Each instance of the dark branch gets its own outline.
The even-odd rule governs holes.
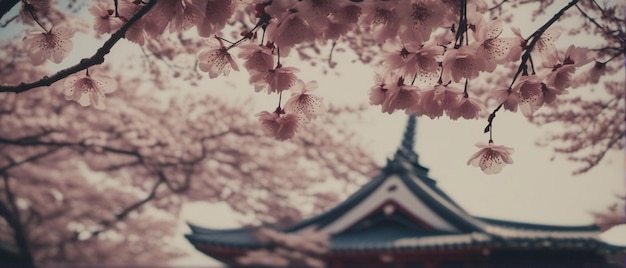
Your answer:
[[[104,62],[106,56],[120,39],[124,38],[126,33],[129,28],[152,8],[156,2],[156,0],[150,1],[128,20],[128,22],[122,26],[119,30],[112,34],[110,38],[96,52],[92,57],[83,59],[79,63],[75,65],[60,71],[51,76],[45,76],[39,80],[31,83],[23,83],[13,86],[0,86],[0,92],[9,92],[20,93],[35,88],[45,86],[49,86],[58,81],[67,77],[72,74],[82,71],[92,66],[100,64]]]

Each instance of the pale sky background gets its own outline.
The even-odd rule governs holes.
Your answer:
[[[420,163],[430,169],[430,176],[438,182],[438,186],[472,215],[500,219],[534,223],[566,225],[581,225],[593,223],[589,211],[602,210],[616,201],[615,195],[626,195],[624,171],[625,154],[619,151],[609,153],[601,163],[589,172],[575,176],[570,173],[577,167],[561,157],[551,162],[552,148],[540,148],[535,145],[535,141],[550,130],[528,123],[522,114],[500,111],[494,123],[494,141],[499,144],[514,148],[514,164],[506,166],[501,173],[494,175],[484,175],[479,168],[466,166],[467,159],[479,149],[473,145],[477,142],[487,142],[489,137],[481,132],[487,123],[485,119],[452,121],[446,118],[432,120],[426,117],[419,117],[416,150],[420,156]],[[356,105],[368,102],[368,92],[373,83],[374,69],[360,64],[350,63],[354,56],[348,53],[336,54],[338,76],[334,74],[320,75],[319,70],[300,65],[295,58],[281,59],[285,66],[298,66],[302,71],[297,75],[306,82],[315,80],[320,84],[316,94],[323,96],[327,103]],[[403,112],[397,112],[391,115],[380,113],[380,106],[369,108],[364,119],[346,127],[358,130],[358,142],[365,145],[379,165],[384,165],[386,158],[392,156],[400,142],[407,118]],[[238,227],[236,219],[226,206],[203,203],[185,205],[180,220],[178,235],[172,242],[189,252],[190,256],[171,261],[174,266],[211,266],[219,264],[193,248],[182,235],[189,233],[186,222],[211,228],[231,228]],[[256,101],[255,111],[274,110],[277,97],[254,92],[253,87],[247,84],[249,76],[243,68],[241,72],[231,72],[229,77],[210,80],[207,75],[199,87],[188,90],[197,93],[218,94],[228,100],[239,100],[253,97]],[[75,50],[61,65],[48,65],[54,71],[76,63],[80,58],[94,54],[93,48],[104,42],[78,34],[73,38]],[[113,66],[125,59],[122,51],[130,53],[141,53],[137,46],[123,40],[106,59],[106,64]],[[603,237],[613,243],[626,245],[626,226],[621,226],[606,233]],[[535,24],[524,20],[522,32],[526,36],[547,19],[539,19]],[[581,41],[561,36],[559,48],[566,48],[567,44]],[[0,39],[12,38],[5,29],[0,29]],[[506,25],[503,36],[512,36]]]

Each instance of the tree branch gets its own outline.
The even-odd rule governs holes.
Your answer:
[[[104,57],[108,54],[116,43],[121,39],[125,37],[127,30],[153,7],[157,0],[151,0],[134,15],[119,30],[112,34],[110,38],[96,52],[92,57],[82,59],[78,64],[62,70],[51,76],[45,76],[39,80],[31,83],[22,83],[18,85],[10,86],[0,86],[0,92],[8,92],[21,93],[34,88],[45,86],[49,86],[58,81],[67,77],[72,74],[79,72],[95,65],[103,63],[105,59]]]

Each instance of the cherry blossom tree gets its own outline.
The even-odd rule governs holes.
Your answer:
[[[39,89],[17,94],[1,94],[0,171],[3,181],[0,187],[0,222],[28,263],[49,265],[66,263],[103,264],[160,264],[183,253],[170,243],[182,204],[196,201],[225,202],[235,211],[245,215],[254,215],[259,223],[281,226],[300,220],[303,214],[317,212],[335,202],[340,190],[317,187],[332,178],[342,178],[344,184],[351,185],[375,171],[374,161],[349,139],[349,132],[331,134],[330,126],[339,124],[337,116],[348,109],[333,107],[315,123],[303,127],[309,128],[286,144],[267,137],[254,118],[245,116],[249,111],[226,104],[213,97],[182,96],[169,98],[154,98],[146,88],[163,87],[174,91],[173,86],[160,80],[160,84],[147,83],[140,77],[125,79],[120,72],[110,79],[97,75],[101,73],[115,74],[113,70],[89,68],[89,72],[68,77],[66,83],[51,85],[50,90],[64,93],[69,100],[80,99],[76,105]],[[27,80],[45,74],[43,69],[28,67],[26,52],[18,47],[7,45],[3,48],[15,57],[0,59],[0,75],[8,82]],[[106,99],[106,110],[86,109],[85,104],[104,105],[104,97],[97,90],[111,86],[115,80],[119,92]],[[74,91],[68,94],[68,83]]]

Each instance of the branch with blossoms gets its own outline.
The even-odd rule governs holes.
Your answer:
[[[407,0],[335,1],[330,0],[276,1],[256,0],[250,5],[239,5],[233,0],[202,1],[198,0],[156,1],[152,10],[146,12],[130,27],[125,20],[141,8],[146,9],[148,5],[129,0],[94,2],[89,11],[95,18],[94,29],[98,35],[111,33],[126,26],[125,38],[145,47],[159,57],[153,45],[157,43],[167,49],[166,58],[171,61],[178,54],[193,55],[197,64],[187,69],[207,73],[210,79],[240,70],[239,59],[249,74],[249,82],[256,92],[264,91],[277,97],[278,106],[256,114],[258,121],[267,135],[279,140],[288,140],[325,109],[321,98],[310,93],[316,81],[307,83],[298,77],[298,69],[287,65],[291,54],[297,54],[301,60],[312,60],[300,50],[308,47],[316,49],[318,44],[332,44],[329,66],[334,67],[332,55],[335,48],[347,43],[363,62],[382,62],[370,92],[370,104],[380,106],[383,113],[403,111],[408,114],[437,118],[445,115],[453,120],[480,118],[486,112],[485,99],[496,99],[495,109],[488,114],[485,132],[489,132],[488,144],[479,146],[483,152],[480,166],[483,171],[501,170],[488,165],[501,166],[510,162],[511,149],[494,145],[493,125],[497,114],[503,110],[518,111],[530,119],[542,106],[551,105],[578,84],[589,83],[605,73],[606,63],[621,58],[624,46],[623,22],[613,7],[601,7],[597,2],[573,0],[567,3],[537,2],[540,10],[533,13],[533,18],[549,5],[564,4],[551,18],[527,37],[523,37],[520,29],[513,28],[509,37],[504,35],[504,24],[510,20],[503,6],[529,3],[535,1],[491,1],[494,6],[488,7],[486,1],[466,1]],[[46,83],[25,84],[13,87],[0,87],[0,92],[21,92],[31,87],[48,85],[65,77],[66,99],[103,109],[105,93],[115,90],[108,79],[85,67],[85,74],[51,76],[57,80]],[[562,31],[554,26],[557,22],[568,18],[571,7],[576,7],[579,15],[591,24],[593,29],[587,29],[588,34],[601,32],[611,44],[594,50],[572,46],[561,52],[555,45]],[[210,39],[205,46],[193,45],[183,38],[191,27],[196,27],[198,36]],[[575,81],[571,77],[595,59],[595,65],[587,82]],[[58,63],[64,56],[50,55],[37,51],[30,54],[34,64],[50,59]],[[162,38],[167,28],[171,34],[176,33],[183,49],[175,48]],[[481,84],[484,75],[497,86],[487,96]],[[511,72],[494,83],[487,73],[496,74],[504,68]],[[36,50],[37,36],[29,35],[23,43]],[[238,22],[243,25],[228,38],[223,31],[235,28]],[[48,34],[57,34],[62,26],[52,27]],[[372,61],[375,54],[381,54],[380,61]],[[500,152],[498,158],[487,152]],[[250,21],[255,22],[253,27],[247,27]],[[185,67],[175,71],[185,73]],[[151,71],[160,67],[150,65]],[[291,92],[291,98],[282,96]],[[497,11],[500,18],[493,18]]]
[[[11,86],[3,85],[0,86],[0,92],[6,92],[21,93],[39,87],[49,86],[56,82],[81,71],[85,70],[90,67],[101,64],[104,62],[106,56],[120,39],[124,38],[129,28],[151,9],[157,1],[155,0],[149,0],[147,4],[138,10],[121,28],[111,35],[111,36],[93,56],[83,59],[77,64],[57,72],[51,76],[45,76],[37,81],[29,83],[22,83],[18,85]],[[46,32],[41,34],[45,36],[38,42],[47,42],[46,38],[58,38],[54,37],[46,36]],[[48,35],[51,34],[49,31]]]

